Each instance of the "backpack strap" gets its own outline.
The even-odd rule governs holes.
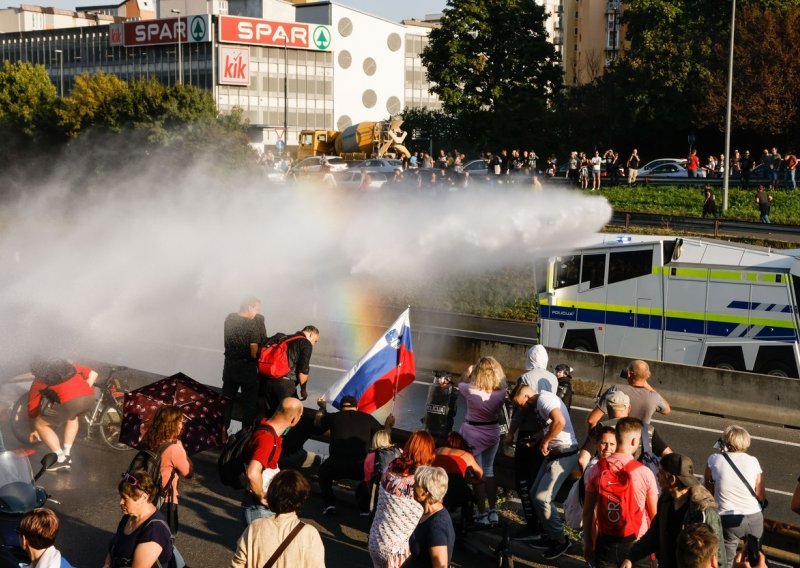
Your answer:
[[[288,546],[295,538],[304,527],[305,523],[304,524],[301,520],[287,536],[264,565],[264,568],[271,568],[277,561]]]
[[[151,518],[146,524],[141,527],[143,529],[149,526],[154,523],[159,523],[165,526],[170,536],[170,542],[172,549],[173,556],[174,554],[174,535],[172,534],[168,524],[164,520],[160,519],[155,519]],[[156,564],[157,568],[164,568],[157,556],[155,565]],[[139,542],[137,537],[137,547]],[[139,536],[140,537],[142,533],[140,531]]]
[[[178,473],[177,469],[173,465],[171,473],[166,483],[162,483],[161,491],[164,495],[165,501],[171,502],[173,490],[172,483]],[[159,446],[157,459],[159,460],[159,469],[161,464],[161,457],[166,449],[175,442],[168,441],[163,443]],[[168,491],[169,495],[166,495]]]

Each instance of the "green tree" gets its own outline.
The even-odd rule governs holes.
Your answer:
[[[561,88],[562,76],[557,54],[544,29],[545,11],[535,0],[448,0],[440,26],[430,31],[429,45],[423,50],[422,60],[426,67],[428,78],[433,84],[431,90],[439,96],[447,113],[459,116],[466,115],[473,126],[473,134],[480,136],[486,131],[490,142],[519,143],[530,140],[541,124],[553,95]]]
[[[732,106],[732,126],[734,130],[774,141],[775,137],[783,137],[786,143],[795,144],[800,140],[797,129],[800,118],[800,101],[793,81],[777,79],[783,77],[791,77],[791,72],[796,66],[796,46],[800,44],[800,6],[763,7],[751,4],[746,4],[737,12],[734,57],[735,61]],[[728,44],[720,44],[716,49],[718,68],[712,75],[708,90],[700,107],[701,122],[724,132],[725,107],[727,102],[727,76]]]
[[[121,115],[124,111],[118,104],[121,95],[127,91],[129,85],[114,75],[100,71],[94,74],[84,73],[76,77],[71,91],[56,111],[61,126],[68,136],[74,137],[89,128],[96,125],[104,127],[114,132],[119,132],[123,126],[121,119]]]
[[[6,59],[0,72],[0,123],[9,132],[15,135],[21,134],[23,137],[34,138],[49,131],[53,121],[55,103],[57,98],[55,87],[49,78],[43,66],[23,62],[11,63]]]

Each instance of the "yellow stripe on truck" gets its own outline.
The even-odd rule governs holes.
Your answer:
[[[697,320],[709,320],[724,323],[794,329],[794,325],[791,319],[791,314],[785,314],[787,319],[759,318],[727,314],[709,313],[678,310],[668,310],[664,312],[658,308],[638,307],[631,305],[617,305],[592,302],[583,302],[567,301],[554,298],[550,305],[556,307],[572,308],[620,313],[630,313],[638,315],[663,316],[670,318],[677,318]]]

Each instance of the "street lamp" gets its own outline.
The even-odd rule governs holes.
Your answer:
[[[171,12],[177,14],[178,19],[178,23],[176,24],[177,36],[178,62],[178,83],[183,85],[183,75],[182,52],[182,35],[183,29],[181,17],[181,11],[178,9],[171,9]]]
[[[64,93],[63,88],[64,84],[63,65],[63,50],[59,49],[56,49],[55,52],[57,54],[59,61],[59,94],[63,99]]]
[[[732,8],[730,38],[729,54],[728,77],[726,115],[725,146],[725,160],[726,160],[723,177],[723,211],[727,211],[728,206],[729,175],[731,162],[730,147],[731,113],[732,101],[733,72],[734,54],[735,19],[736,7],[736,0],[732,0]]]

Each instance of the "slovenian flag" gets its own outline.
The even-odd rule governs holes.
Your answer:
[[[349,395],[355,397],[358,402],[358,410],[371,414],[385,405],[395,397],[397,393],[412,383],[415,378],[415,363],[412,345],[410,321],[408,307],[394,323],[344,377],[335,383],[322,397],[339,409],[342,398]]]

